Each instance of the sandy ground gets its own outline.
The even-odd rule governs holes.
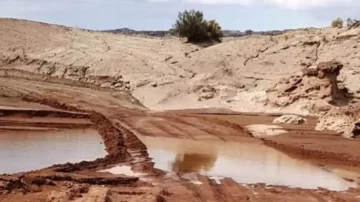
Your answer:
[[[15,68],[32,72],[90,82],[112,87],[118,89],[130,91],[136,98],[148,108],[158,110],[183,109],[185,104],[187,108],[225,108],[245,112],[276,112],[280,111],[305,114],[309,113],[307,100],[300,101],[291,106],[278,108],[268,107],[263,104],[267,96],[265,92],[281,79],[301,74],[301,68],[334,59],[338,60],[345,65],[338,80],[357,96],[359,87],[357,80],[359,75],[358,66],[359,54],[357,50],[360,29],[307,29],[294,31],[278,36],[253,36],[238,38],[225,38],[223,43],[205,48],[185,43],[177,38],[159,38],[117,35],[105,33],[84,31],[76,29],[34,22],[6,19],[0,19],[0,33],[1,47],[0,64],[2,68]]]
[[[0,26],[0,126],[0,130],[45,130],[95,127],[103,139],[108,155],[93,161],[56,165],[35,171],[0,176],[0,201],[92,202],[125,201],[296,201],[359,201],[360,189],[354,188],[337,192],[324,189],[306,189],[258,184],[239,184],[227,177],[219,182],[197,173],[198,185],[181,178],[168,176],[164,171],[154,168],[145,145],[140,140],[144,137],[167,137],[197,141],[213,140],[227,142],[250,142],[274,148],[295,158],[302,159],[316,166],[329,170],[344,169],[353,174],[341,173],[342,178],[359,184],[360,147],[358,139],[345,139],[339,134],[328,131],[314,131],[318,117],[307,117],[307,122],[301,125],[273,124],[273,120],[282,112],[308,114],[309,110],[305,107],[309,100],[304,99],[285,107],[266,106],[267,90],[273,87],[281,78],[301,74],[300,67],[304,64],[312,66],[323,60],[338,59],[346,66],[340,72],[339,83],[343,84],[356,96],[358,87],[357,56],[358,30],[324,29],[295,31],[277,37],[257,36],[234,39],[226,39],[224,43],[206,48],[185,44],[181,40],[173,38],[148,38],[93,32],[33,22],[5,19],[0,19]],[[116,165],[131,166],[132,171],[146,174],[147,178],[96,172]],[[254,134],[252,126],[259,124],[280,128],[288,133],[271,136]],[[253,112],[273,112],[273,114],[258,114]],[[236,113],[232,110],[253,113]]]

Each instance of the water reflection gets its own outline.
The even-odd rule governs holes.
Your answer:
[[[309,164],[303,161],[293,159],[286,155],[271,148],[255,143],[229,143],[218,141],[198,141],[169,138],[139,137],[146,144],[149,153],[155,163],[155,167],[163,170],[181,172],[186,173],[195,172],[217,178],[231,177],[236,181],[240,183],[264,183],[274,185],[283,185],[292,187],[309,188],[316,188],[321,187],[333,190],[345,190],[350,187],[354,187],[355,183],[348,182],[335,174]]]
[[[54,164],[58,164],[70,162],[73,163],[85,160],[93,160],[106,155],[104,145],[99,143],[102,141],[96,130],[88,129],[81,129],[79,130],[51,131],[0,131],[0,173],[13,173],[39,169],[50,166]]]
[[[212,156],[203,154],[178,154],[177,153],[174,164],[173,162],[171,170],[178,172],[191,172],[206,171],[210,171],[212,167],[213,168],[216,161],[216,156]]]

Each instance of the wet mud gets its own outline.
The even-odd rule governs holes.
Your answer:
[[[235,143],[264,144],[281,151],[290,156],[297,155],[314,166],[318,164],[349,162],[348,166],[358,168],[359,153],[357,140],[346,140],[332,134],[315,132],[311,134],[313,120],[303,127],[293,126],[284,126],[284,129],[289,131],[289,135],[260,139],[256,139],[247,131],[246,126],[250,124],[271,124],[273,116],[215,114],[207,113],[168,112],[152,113],[126,98],[117,96],[112,92],[81,85],[68,86],[65,82],[49,82],[38,80],[24,79],[20,85],[13,78],[0,78],[0,86],[5,90],[1,92],[4,99],[1,104],[8,107],[0,117],[0,126],[11,126],[13,129],[0,129],[14,131],[16,127],[27,126],[34,130],[61,130],[69,128],[89,127],[97,130],[103,141],[107,154],[94,160],[73,163],[57,164],[42,169],[8,175],[0,175],[0,201],[44,201],[48,202],[65,201],[220,201],[359,201],[360,189],[350,188],[340,191],[333,191],[323,188],[292,188],[287,186],[262,183],[237,181],[234,176],[225,176],[216,180],[209,174],[197,172],[187,176],[185,171],[192,165],[191,171],[199,170],[193,162],[205,162],[199,168],[212,167],[216,162],[216,158],[205,155],[183,155],[178,157],[178,162],[182,159],[191,164],[179,163],[174,165],[174,169],[159,168],[151,155],[152,150],[143,139],[147,137],[156,138],[170,138],[201,142],[206,141],[217,141]],[[141,173],[145,175],[127,176],[123,173],[100,172],[117,166],[130,166],[133,173]],[[48,110],[20,110],[27,103],[31,106],[39,104]],[[15,99],[22,100],[22,106],[6,105],[6,99]],[[243,170],[241,174],[251,176],[251,173]],[[174,143],[165,143],[170,147]],[[84,145],[84,147],[91,147],[94,145]],[[242,160],[235,164],[242,164]],[[314,155],[313,150],[319,153]],[[62,124],[68,124],[65,128]]]

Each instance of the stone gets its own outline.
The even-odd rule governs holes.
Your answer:
[[[267,91],[268,101],[272,104],[283,107],[288,106],[297,102],[305,103],[306,102],[311,104],[315,107],[311,111],[319,112],[320,110],[316,108],[316,103],[321,103],[322,106],[328,105],[329,106],[340,106],[350,102],[351,96],[346,88],[342,88],[339,84],[337,79],[343,66],[339,61],[333,60],[330,61],[317,63],[317,66],[313,65],[302,69],[302,75],[298,75],[295,79],[294,76],[280,80],[278,83]]]
[[[256,124],[252,124],[254,125],[250,125],[246,126],[246,127],[249,132],[253,137],[258,138],[268,137],[281,135],[289,133],[280,126],[272,125]]]
[[[153,87],[157,87],[158,85],[158,83],[156,82],[154,82],[150,85]]]
[[[289,124],[298,125],[306,123],[308,121],[304,118],[296,115],[285,115],[278,117],[273,120],[273,124]]]
[[[207,99],[205,100],[211,99],[215,97],[215,93],[213,92],[204,92],[202,93],[201,93],[200,97],[203,99]]]

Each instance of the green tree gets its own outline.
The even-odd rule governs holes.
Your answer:
[[[223,34],[221,26],[214,20],[212,20],[207,23],[207,29],[208,33],[210,36],[210,38],[216,41],[220,42],[220,38],[223,37]]]
[[[187,41],[195,43],[198,42],[202,42],[212,40],[220,41],[220,37],[224,36],[221,30],[221,26],[214,20],[208,22],[204,19],[204,15],[201,11],[189,10],[191,11],[184,10],[186,11],[178,13],[178,18],[175,23],[174,28],[175,32],[181,37],[185,37],[189,40]]]

